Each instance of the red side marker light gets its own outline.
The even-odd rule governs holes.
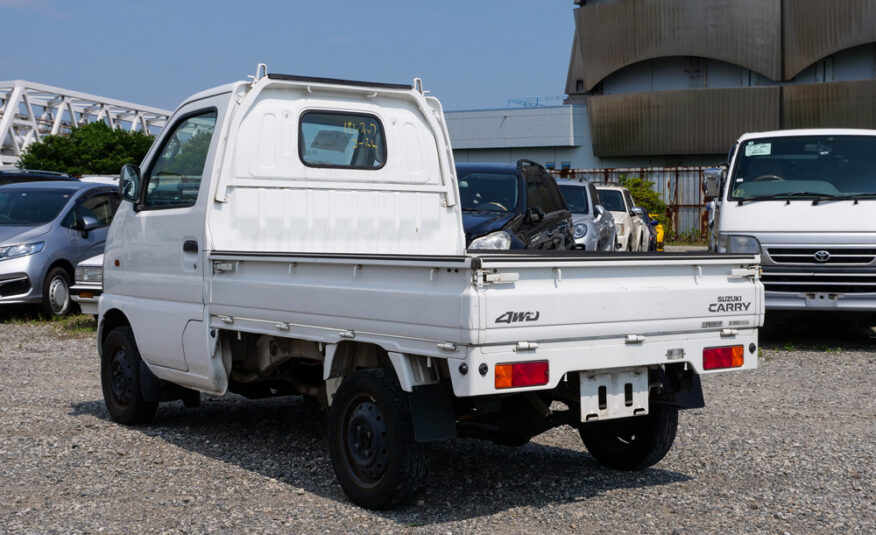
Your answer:
[[[731,346],[712,348],[705,348],[703,351],[703,369],[708,370],[734,368],[742,367],[744,363],[744,346]]]
[[[547,361],[535,361],[506,364],[500,364],[495,366],[495,389],[511,388],[544,385],[549,382],[549,365]]]

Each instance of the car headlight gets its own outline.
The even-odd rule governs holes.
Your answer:
[[[75,282],[102,282],[103,269],[99,266],[78,266],[75,271]]]
[[[760,244],[756,238],[748,236],[728,235],[719,235],[716,246],[718,253],[728,253],[733,254],[735,253],[746,254],[761,253]]]
[[[587,233],[587,225],[580,223],[574,226],[574,238],[577,239],[583,238]]]
[[[33,242],[35,243],[22,244],[0,247],[0,260],[5,260],[35,254],[43,250],[46,242]]]
[[[474,239],[467,248],[473,250],[477,249],[484,250],[505,250],[510,249],[511,243],[511,237],[509,233],[504,231],[499,231]]]

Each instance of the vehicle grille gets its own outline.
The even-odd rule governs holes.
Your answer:
[[[766,291],[801,293],[876,293],[876,273],[871,274],[849,273],[799,273],[763,272],[762,281]]]
[[[876,248],[821,248],[817,247],[795,248],[784,247],[780,248],[769,247],[767,252],[772,261],[778,264],[804,264],[825,265],[848,264],[869,264],[876,260]],[[816,253],[821,253],[825,260],[816,259]],[[829,255],[824,257],[825,252]]]
[[[0,297],[4,297],[25,294],[30,290],[31,286],[28,277],[23,276],[0,281]]]

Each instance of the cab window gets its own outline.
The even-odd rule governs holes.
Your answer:
[[[175,208],[195,205],[217,117],[216,110],[189,116],[177,123],[174,129],[164,140],[163,145],[146,178],[146,193],[144,199],[144,206],[150,208]]]
[[[321,167],[378,170],[386,163],[387,151],[383,126],[378,118],[372,115],[341,112],[305,112],[300,119],[298,147],[300,158],[304,164],[310,167]]]

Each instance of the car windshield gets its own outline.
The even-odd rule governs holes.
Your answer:
[[[47,223],[55,219],[72,196],[74,192],[69,190],[46,190],[26,189],[14,187],[0,189],[0,225],[26,225],[33,226]]]
[[[747,140],[740,148],[730,180],[730,200],[744,200],[762,198],[807,197],[814,198],[844,195],[869,194],[876,192],[876,136],[791,136]]]
[[[518,202],[518,178],[517,173],[487,172],[473,171],[459,175],[459,184],[460,196],[463,210],[472,211],[510,212],[516,210]]]
[[[570,185],[560,185],[559,187],[561,192],[570,212],[574,214],[589,214],[589,206],[586,187]]]
[[[626,210],[623,198],[622,192],[617,190],[607,189],[598,189],[601,206],[602,205],[606,210],[617,212],[625,212]]]

